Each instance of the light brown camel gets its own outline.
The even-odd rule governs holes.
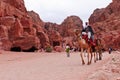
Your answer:
[[[102,60],[102,49],[103,47],[101,43],[101,40],[97,38],[98,39],[95,39],[94,43],[95,41],[95,46],[88,44],[88,41],[87,43],[85,39],[82,39],[81,35],[79,30],[76,30],[75,33],[76,38],[77,42],[79,45],[79,47],[81,51],[80,55],[82,60],[82,64],[85,64],[83,57],[83,53],[84,55],[83,51],[86,50],[88,55],[87,54],[88,62],[87,64],[89,64],[87,65],[91,64],[92,58],[94,55],[94,62],[98,61],[96,60]],[[99,58],[100,59],[98,59],[98,58]]]
[[[87,56],[88,62],[87,63],[88,65],[91,64],[92,58],[92,47],[84,40],[86,39],[82,39],[81,35],[79,30],[76,30],[75,33],[77,42],[79,45],[79,47],[81,51],[80,56],[81,56],[82,64],[86,64],[85,63],[83,56],[84,53],[83,52],[85,49],[87,52]],[[95,59],[94,61],[96,61]],[[94,55],[95,57],[95,54]]]

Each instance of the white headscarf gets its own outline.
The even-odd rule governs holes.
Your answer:
[[[89,23],[87,22],[86,21],[84,28],[83,26],[84,29],[88,27]],[[87,23],[87,24],[86,25],[86,23]]]

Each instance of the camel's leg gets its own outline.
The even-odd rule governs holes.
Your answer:
[[[89,65],[90,63],[91,65],[92,59],[92,53],[91,49],[89,49],[90,59]]]
[[[103,52],[99,51],[99,60],[102,60],[102,53]]]
[[[88,65],[91,64],[90,60],[90,56],[91,52],[90,54],[90,49],[87,49],[87,51],[88,55],[87,53],[88,64],[87,62]]]
[[[84,57],[86,57],[86,53],[84,53]]]
[[[84,57],[86,57],[86,53],[87,54],[85,49],[84,52]]]
[[[99,57],[98,51],[96,51],[96,61],[98,61],[98,57]]]
[[[91,53],[87,52],[89,54],[87,56],[88,62],[87,64],[89,65],[90,64],[89,59],[89,55]]]
[[[96,57],[97,59],[96,53],[95,51],[94,54],[94,62],[96,62]]]
[[[80,54],[83,66],[85,63],[83,57],[83,49],[81,49],[81,53]]]

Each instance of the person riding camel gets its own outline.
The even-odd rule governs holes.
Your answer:
[[[85,26],[82,30],[82,35],[87,35],[88,41],[89,43],[91,39],[93,43],[94,39],[94,32],[91,26],[90,26],[88,22],[87,23],[86,21]]]
[[[94,40],[94,33],[92,27],[88,24],[90,23],[86,22],[86,30],[88,34],[88,39],[90,40],[91,38],[93,42]]]

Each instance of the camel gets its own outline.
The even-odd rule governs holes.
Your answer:
[[[83,56],[83,51],[86,50],[87,52],[87,56],[88,62],[87,63],[88,65],[91,64],[92,58],[92,47],[85,41],[86,40],[81,38],[83,37],[79,36],[82,34],[78,33],[81,31],[77,30],[75,31],[76,39],[76,40],[79,45],[79,47],[81,51],[80,55],[81,57],[82,63],[84,66],[85,62]]]
[[[99,39],[95,39],[95,44],[97,45],[93,46],[91,45],[86,42],[85,39],[82,39],[81,35],[79,30],[76,30],[75,35],[76,33],[76,39],[79,45],[79,47],[81,51],[80,55],[82,60],[82,64],[85,64],[83,57],[83,53],[84,55],[83,51],[86,50],[87,51],[87,55],[88,63],[87,62],[88,65],[91,64],[92,58],[94,55],[94,61],[95,63],[98,59],[98,56],[100,61],[102,58],[102,49],[101,40]]]

